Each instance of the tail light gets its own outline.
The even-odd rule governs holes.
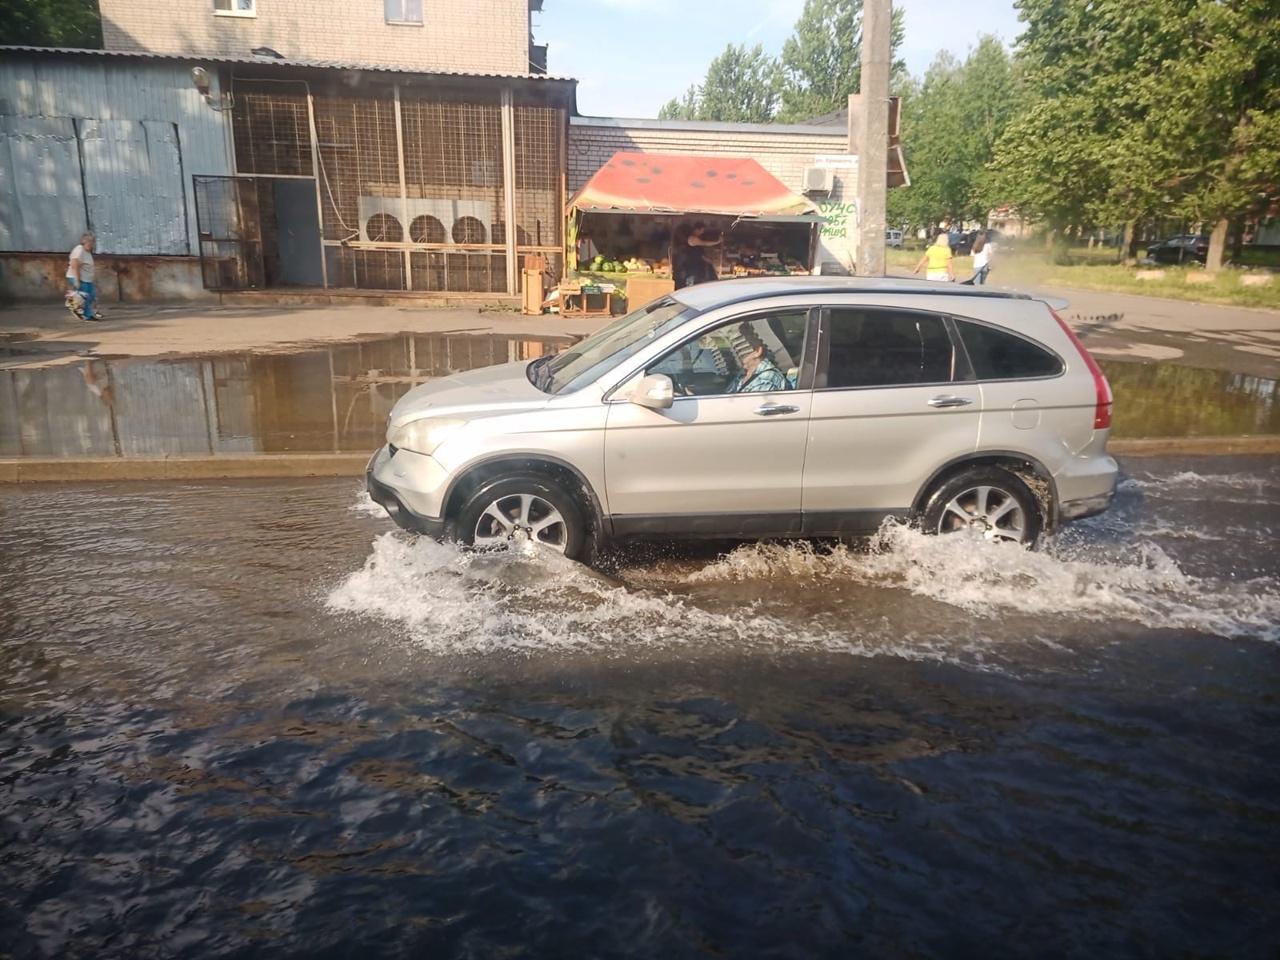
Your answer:
[[[1078,350],[1094,379],[1096,394],[1094,429],[1108,429],[1111,424],[1113,394],[1108,382],[1100,367],[1065,321],[1055,311],[1050,310],[1054,317]]]

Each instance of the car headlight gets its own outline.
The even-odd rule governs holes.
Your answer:
[[[387,441],[395,447],[430,456],[450,434],[466,425],[467,421],[450,419],[427,418],[413,421],[388,431]]]

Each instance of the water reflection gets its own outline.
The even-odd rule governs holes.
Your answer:
[[[0,370],[0,457],[140,457],[317,452],[364,452],[380,444],[390,407],[412,386],[450,373],[536,357],[562,349],[573,341],[564,337],[434,336],[403,334],[382,339],[335,345],[294,354],[232,354],[167,361],[88,359],[75,366]],[[1280,434],[1277,380],[1163,363],[1109,361],[1100,361],[1116,394],[1114,438],[1267,435]]]
[[[1115,394],[1113,438],[1271,435],[1280,434],[1279,380],[1167,363],[1142,363],[1108,360],[1099,360]]]
[[[432,336],[404,334],[388,338],[334,346],[293,354],[240,353],[171,361],[87,360],[78,366],[0,370],[0,457],[151,457],[171,455],[233,455],[293,452],[357,452],[371,450],[380,443],[391,406],[412,387],[435,377],[505,362],[532,359],[561,349],[572,341],[567,338],[513,338],[494,336]]]

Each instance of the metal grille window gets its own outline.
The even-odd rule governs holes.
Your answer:
[[[313,174],[305,93],[269,93],[237,90],[233,114],[234,138],[237,171],[246,174],[299,176]]]
[[[237,173],[262,177],[315,177],[328,286],[469,293],[509,293],[508,244],[513,239],[519,255],[545,256],[553,273],[561,268],[564,149],[564,111],[537,103],[515,104],[511,116],[513,196],[508,198],[505,182],[503,109],[498,91],[431,92],[409,86],[376,88],[358,97],[314,90],[312,104],[317,150],[313,157],[306,87],[301,83],[242,80],[237,83],[233,123]],[[508,204],[514,220],[514,237],[508,227]]]
[[[389,23],[402,23],[423,24],[422,0],[384,0],[384,10],[385,20]]]
[[[538,247],[557,245],[561,223],[560,177],[565,165],[563,156],[562,113],[557,109],[525,106],[515,110],[515,210],[518,227],[517,242],[521,247],[532,246]]]

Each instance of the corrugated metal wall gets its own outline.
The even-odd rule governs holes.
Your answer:
[[[86,228],[96,231],[100,253],[132,255],[193,255],[199,250],[190,178],[192,174],[231,175],[231,154],[225,114],[206,104],[191,82],[189,65],[119,61],[52,59],[8,53],[0,63],[0,251],[59,252],[69,250]]]

